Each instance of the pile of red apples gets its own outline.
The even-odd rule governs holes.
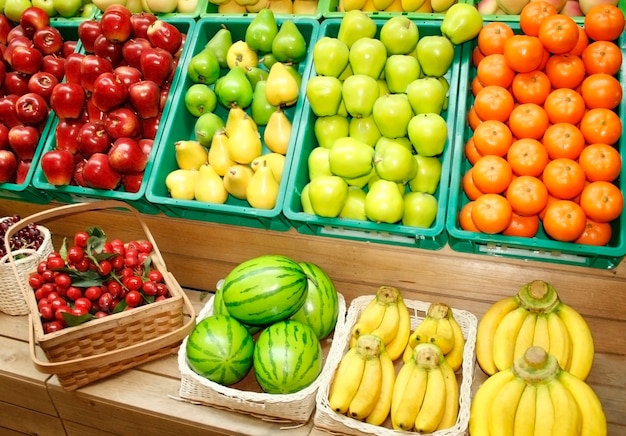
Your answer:
[[[103,190],[122,189],[126,192],[139,192],[156,134],[186,36],[175,25],[157,18],[155,14],[145,13],[132,14],[125,6],[111,5],[99,18],[80,22],[78,29],[78,36],[84,50],[70,54],[66,57],[65,80],[52,87],[49,105],[59,119],[54,131],[55,147],[44,152],[41,159],[41,169],[49,183],[56,186],[71,185]]]

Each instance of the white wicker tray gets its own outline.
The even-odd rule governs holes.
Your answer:
[[[355,435],[371,434],[380,436],[415,435],[420,433],[412,432],[396,431],[391,428],[390,419],[382,426],[377,426],[362,422],[333,411],[328,402],[329,389],[332,382],[337,365],[348,348],[351,331],[362,311],[374,296],[360,296],[353,300],[347,312],[346,321],[342,330],[335,330],[335,336],[338,346],[341,350],[341,356],[330,370],[325,372],[316,396],[316,411],[314,417],[314,427],[332,434]],[[451,428],[434,432],[433,436],[456,436],[466,434],[468,426],[471,397],[471,390],[475,365],[475,347],[477,324],[477,317],[469,312],[453,308],[453,313],[463,332],[466,340],[464,351],[462,368],[457,373],[457,377],[460,381],[460,401],[458,417],[455,425]],[[405,303],[411,312],[411,329],[413,330],[425,316],[427,310],[431,303],[421,301],[405,299]],[[401,366],[401,357],[396,362],[396,370]]]
[[[291,394],[271,394],[263,392],[254,378],[253,370],[241,381],[231,386],[224,386],[209,380],[197,374],[189,367],[186,357],[186,350],[187,338],[184,339],[178,353],[178,364],[181,375],[181,384],[178,395],[184,400],[198,404],[211,406],[251,415],[267,421],[301,424],[309,421],[315,408],[317,390],[322,380],[327,378],[337,365],[342,356],[341,342],[337,343],[334,334],[321,341],[324,357],[324,366],[317,380],[307,387],[298,392]],[[346,306],[344,297],[339,293],[339,311],[335,332],[343,331],[345,322]],[[213,314],[213,295],[197,316],[196,323]]]

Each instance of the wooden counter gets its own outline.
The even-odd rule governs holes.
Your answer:
[[[534,279],[542,279],[555,285],[562,299],[584,315],[593,330],[597,354],[588,382],[600,397],[609,421],[609,435],[626,435],[626,274],[626,261],[612,271],[460,253],[449,250],[431,251],[301,235],[294,231],[278,232],[168,218],[161,215],[144,215],[171,272],[185,288],[201,291],[211,290],[237,263],[261,254],[276,253],[316,263],[327,271],[348,302],[357,295],[372,294],[382,284],[397,286],[407,298],[429,301],[439,300],[481,316],[493,301],[515,293],[520,286]],[[175,357],[160,360],[93,384],[73,393],[62,392],[55,380],[35,371],[29,361],[25,317],[1,316],[0,321],[0,392],[0,430],[11,429],[21,434],[80,434],[198,434],[268,434],[277,432],[282,424],[269,423],[247,416],[174,400],[178,392],[178,372]],[[128,240],[141,236],[130,213],[116,211],[80,214],[70,218],[42,223],[52,230],[57,247],[63,237],[93,225],[102,226],[109,235]],[[57,204],[41,205],[2,200],[0,204],[0,216],[17,213],[24,217]],[[303,427],[281,431],[290,435],[319,434],[310,423]],[[36,414],[42,420],[17,418],[15,410]],[[202,305],[201,292],[191,292],[196,304]],[[44,433],[34,426],[45,419],[48,424]]]

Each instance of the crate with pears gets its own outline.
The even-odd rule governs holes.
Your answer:
[[[287,179],[304,99],[301,89],[306,82],[304,76],[310,61],[309,41],[317,39],[320,24],[316,19],[276,17],[271,10],[265,9],[253,17],[205,17],[198,20],[196,31],[189,39],[193,45],[180,66],[185,72],[175,89],[171,110],[159,141],[160,145],[146,191],[146,198],[169,216],[282,231],[292,227],[281,211],[287,189]]]
[[[222,15],[229,16],[253,16],[259,13],[263,9],[270,9],[277,16],[283,16],[292,17],[301,16],[318,19],[322,19],[322,9],[324,6],[324,0],[224,0],[208,0],[205,10],[200,17],[213,17]]]
[[[324,18],[341,18],[348,12],[354,10],[359,10],[375,18],[388,18],[401,14],[413,19],[442,19],[444,15],[451,6],[458,3],[465,3],[464,1],[454,0],[320,0],[319,10]]]
[[[462,43],[475,37],[482,26],[480,18],[477,26],[463,26],[463,33],[455,32],[458,14],[447,14],[445,20],[413,20],[403,15],[384,20],[376,19],[360,11],[351,11],[342,19],[323,20],[319,38],[313,47],[311,69],[306,89],[306,100],[289,181],[290,190],[286,199],[284,213],[300,233],[436,250],[440,249],[448,242],[444,227],[453,138]],[[476,8],[470,7],[472,14],[477,14]]]

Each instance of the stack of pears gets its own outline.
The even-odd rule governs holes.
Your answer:
[[[165,183],[172,198],[222,204],[232,198],[245,201],[254,208],[273,209],[277,202],[283,170],[292,132],[292,122],[287,113],[288,108],[295,106],[300,96],[301,77],[297,65],[306,58],[307,46],[304,36],[293,21],[285,20],[279,27],[272,10],[262,8],[246,28],[244,39],[233,41],[232,32],[223,25],[198,52],[192,56],[187,66],[187,88],[184,99],[189,114],[196,117],[193,139],[182,138],[174,144],[177,167],[166,178]]]
[[[208,0],[212,4],[217,5],[217,12],[221,14],[241,14],[254,13],[258,12],[262,9],[270,9],[276,14],[314,15],[316,15],[318,6],[318,0]]]
[[[442,171],[441,159],[447,142],[448,130],[445,115],[449,83],[446,77],[455,57],[455,45],[446,37],[436,32],[421,36],[416,23],[405,16],[395,16],[379,25],[367,14],[357,9],[346,13],[338,27],[337,36],[326,35],[320,38],[313,47],[313,62],[316,74],[309,79],[306,88],[306,97],[315,116],[314,130],[317,144],[308,157],[309,182],[300,193],[303,212],[323,217],[361,220],[426,228],[431,227],[436,218],[438,207],[437,192]]]

